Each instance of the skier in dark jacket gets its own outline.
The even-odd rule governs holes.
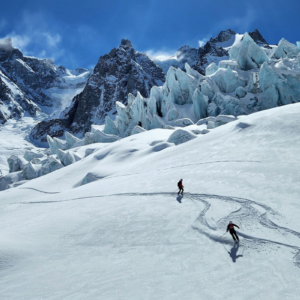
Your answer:
[[[239,237],[238,237],[236,232],[234,228],[235,227],[239,228],[240,230],[239,226],[238,226],[232,223],[234,222],[230,221],[227,227],[227,231],[225,232],[228,232],[229,231],[232,236],[234,241],[237,241],[235,240],[239,241]]]
[[[179,183],[178,181],[178,186],[179,190],[178,195],[180,194],[180,191],[182,195],[184,191],[183,187],[184,187],[182,183],[183,179],[180,179]]]

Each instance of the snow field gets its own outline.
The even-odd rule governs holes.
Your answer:
[[[4,299],[173,299],[298,299],[300,272],[299,169],[298,157],[300,104],[293,104],[250,115],[219,127],[184,144],[170,147],[158,152],[152,150],[158,142],[164,142],[173,131],[158,129],[134,135],[113,143],[99,146],[99,150],[77,163],[26,183],[19,187],[1,192],[0,211],[0,287]],[[234,245],[231,237],[228,233],[222,237],[230,220],[242,227],[237,232],[241,239],[240,245]],[[105,178],[83,185],[79,184],[90,171]],[[182,177],[186,193],[182,198],[177,195],[176,183]]]

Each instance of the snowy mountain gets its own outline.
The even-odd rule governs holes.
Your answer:
[[[206,66],[213,62],[217,62],[229,58],[228,47],[242,39],[243,35],[236,34],[231,30],[221,32],[216,38],[212,38],[205,46],[195,49],[188,46],[181,47],[173,58],[165,61],[151,61],[145,53],[135,52],[129,40],[122,40],[120,47],[113,50],[108,54],[101,57],[94,69],[94,74],[90,77],[88,82],[82,93],[75,97],[69,107],[64,110],[60,115],[40,123],[36,125],[31,134],[32,139],[39,143],[45,143],[47,134],[53,137],[63,137],[65,130],[80,137],[90,130],[92,124],[103,124],[106,117],[114,120],[117,109],[115,103],[117,101],[127,105],[127,98],[129,93],[135,96],[139,93],[144,97],[150,97],[150,89],[154,86],[161,86],[165,80],[165,76],[162,71],[162,68],[166,73],[170,66],[174,66],[184,70],[186,62],[195,69],[203,73]],[[260,45],[264,40],[257,30],[250,34]]]
[[[117,142],[106,144],[102,143],[74,148],[76,154],[83,156],[88,149],[91,154],[78,162],[12,189],[1,192],[0,210],[1,214],[0,285],[2,298],[14,300],[61,299],[152,299],[234,299],[298,299],[300,290],[299,282],[300,274],[299,254],[300,244],[298,150],[300,146],[299,133],[300,104],[292,104],[244,116],[226,125],[215,128],[209,133],[177,146],[162,147],[174,131],[170,129],[156,129],[125,138]],[[229,232],[224,235],[229,220],[238,225],[237,233],[240,237],[240,244],[234,244]],[[183,177],[185,193],[182,198],[177,195],[177,181]],[[87,184],[86,178],[99,179]]]
[[[246,33],[240,37],[236,37],[233,46],[226,48],[230,59],[222,60],[216,65],[213,61],[205,70],[206,76],[201,75],[187,64],[185,65],[186,73],[179,68],[170,67],[166,77],[166,83],[161,87],[153,87],[150,92],[150,97],[146,98],[139,94],[135,97],[131,94],[127,106],[117,102],[118,115],[114,121],[107,117],[103,133],[112,134],[122,137],[134,134],[138,131],[160,128],[181,127],[199,122],[208,117],[207,121],[211,122],[211,128],[216,127],[217,117],[222,115],[226,118],[234,118],[241,115],[247,115],[262,110],[273,108],[279,106],[300,102],[300,49],[294,44],[282,39],[277,46],[267,47],[261,47]],[[215,44],[224,42],[224,38],[211,42]]]
[[[116,114],[116,109],[115,102],[119,101],[126,104],[129,93],[136,95],[138,91],[147,98],[150,90],[153,86],[161,86],[165,80],[165,76],[161,68],[157,66],[143,53],[136,52],[132,46],[130,41],[123,39],[119,47],[113,49],[110,53],[100,57],[98,62],[83,91],[73,99],[69,107],[62,112],[59,119],[55,119],[39,123],[32,131],[32,138],[37,141],[46,142],[46,134],[58,137],[63,136],[64,132],[67,130],[74,134],[81,136],[90,129],[92,124],[103,124],[106,116],[111,116]]]
[[[24,56],[21,51],[13,47],[11,39],[8,38],[0,41],[0,122],[3,124],[12,118],[19,119],[27,113],[33,117],[42,112],[49,115],[55,111],[54,117],[58,112],[68,106],[74,96],[83,90],[91,71],[84,69],[79,69],[71,71],[61,66],[57,67],[51,59],[40,59]]]
[[[205,68],[213,62],[217,64],[222,60],[229,59],[228,48],[232,46],[241,39],[243,35],[236,33],[233,30],[229,29],[225,31],[221,31],[216,37],[210,39],[205,45],[200,47],[197,49],[187,46],[181,47],[175,55],[171,57],[164,59],[158,59],[154,57],[153,59],[156,64],[161,67],[166,74],[171,66],[174,67],[179,68],[185,71],[185,63],[188,63],[190,67],[196,70],[201,74],[205,75]],[[261,46],[268,44],[257,29],[249,34],[256,43]]]

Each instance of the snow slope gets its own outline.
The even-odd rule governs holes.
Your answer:
[[[100,149],[81,161],[15,188],[0,193],[0,284],[2,299],[181,299],[299,299],[300,267],[299,176],[298,150],[300,145],[299,134],[300,104],[292,104],[242,117],[180,146],[172,146],[160,151],[172,130],[153,130],[128,137],[108,145],[94,144]],[[241,245],[235,247],[229,234],[221,238],[229,219],[240,226]],[[79,184],[89,171],[104,178],[85,185]],[[183,178],[186,194],[181,198],[175,193],[177,180]]]

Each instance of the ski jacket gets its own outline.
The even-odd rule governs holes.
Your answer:
[[[183,187],[182,182],[183,181],[179,181],[178,183],[178,187],[181,188]]]
[[[226,233],[227,232],[230,230],[231,232],[233,230],[234,232],[234,226],[238,228],[240,227],[235,224],[228,224],[227,229]]]

